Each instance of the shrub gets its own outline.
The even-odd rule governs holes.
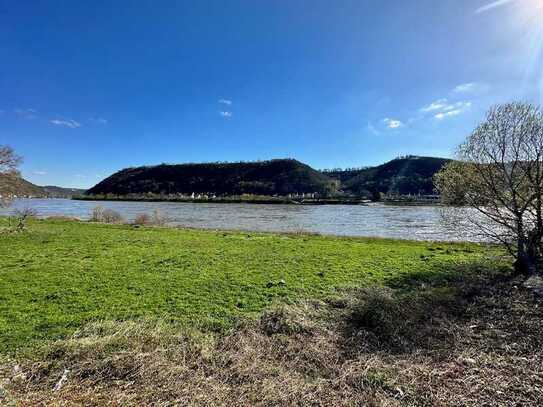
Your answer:
[[[15,231],[24,231],[26,228],[26,223],[28,219],[29,218],[34,217],[37,215],[37,211],[33,209],[29,208],[25,208],[20,210],[16,210],[14,215],[15,221],[15,223],[14,227]]]
[[[105,209],[102,214],[104,223],[122,223],[124,220],[120,213],[112,209]]]
[[[96,206],[93,210],[91,214],[91,221],[95,222],[112,223],[123,223],[123,217],[116,211],[112,209],[106,209],[101,206]]]
[[[151,215],[143,213],[139,215],[135,218],[133,223],[136,225],[148,225],[163,226],[170,220],[166,216],[161,213],[159,209],[155,209]]]
[[[103,222],[103,217],[104,207],[100,206],[95,206],[92,211],[90,220],[94,222]]]
[[[147,214],[141,214],[137,215],[133,222],[136,225],[140,225],[140,226],[153,224],[152,223],[152,221],[151,216],[150,216]]]
[[[152,218],[152,222],[154,225],[161,226],[165,225],[168,221],[168,219],[159,209],[155,209],[153,212]]]
[[[463,307],[464,300],[455,289],[436,288],[408,293],[402,293],[386,288],[373,287],[362,291],[362,295],[357,303],[353,306],[350,320],[353,327],[357,330],[365,331],[368,342],[393,352],[403,352],[411,350],[416,347],[427,347],[430,341],[450,339],[451,333],[439,324],[446,316],[459,315]]]

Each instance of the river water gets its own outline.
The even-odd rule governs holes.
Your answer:
[[[55,216],[66,216],[75,217],[85,220],[89,218],[93,208],[99,206],[116,210],[129,222],[139,214],[151,214],[156,208],[168,218],[170,225],[209,229],[229,229],[253,231],[282,232],[311,232],[329,235],[376,237],[424,240],[479,241],[476,230],[460,229],[444,221],[440,207],[436,206],[394,206],[381,204],[357,205],[324,205],[320,206],[302,205],[185,203],[165,202],[114,202],[80,201],[61,199],[20,199],[15,201],[10,210],[0,209],[0,215],[5,215],[17,209],[30,208],[35,209],[40,217]]]

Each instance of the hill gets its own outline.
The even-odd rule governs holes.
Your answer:
[[[74,188],[67,188],[55,186],[43,186],[42,189],[47,195],[48,197],[53,198],[69,198],[73,196],[78,195],[84,194],[86,190],[82,189]]]
[[[251,162],[186,164],[170,165],[166,164],[124,169],[112,175],[87,191],[87,195],[104,195],[108,194],[119,195],[154,193],[155,194],[173,194],[212,193],[221,196],[248,194],[274,196],[301,193],[317,193],[326,195],[335,190],[336,182],[322,173],[294,159],[278,159],[269,161]]]
[[[0,175],[0,194],[4,193],[37,198],[69,198],[75,195],[84,193],[84,189],[66,188],[55,186],[39,186],[19,177],[8,177],[4,175]]]
[[[329,171],[325,172],[328,176],[336,179],[341,180],[341,187],[343,191],[356,195],[369,195],[375,197],[381,194],[432,194],[434,190],[433,176],[447,163],[452,160],[442,158],[430,157],[408,156],[395,159],[378,166],[359,169]]]
[[[0,175],[0,194],[14,194],[18,196],[25,196],[40,197],[44,196],[44,190],[40,187],[27,181],[22,178],[12,176]]]

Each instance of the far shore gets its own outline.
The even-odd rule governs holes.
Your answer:
[[[96,196],[74,196],[70,199],[76,200],[89,201],[109,201],[132,202],[166,202],[189,203],[207,203],[230,204],[248,203],[249,204],[271,204],[294,205],[365,205],[373,201],[361,198],[299,198],[277,197],[259,197],[253,198],[235,197],[207,198],[203,199],[191,198],[176,198],[154,197],[139,197],[117,196],[112,197]]]
[[[188,203],[206,203],[229,204],[238,204],[242,203],[253,204],[269,204],[292,205],[365,205],[375,203],[380,203],[388,205],[399,205],[403,206],[416,205],[442,205],[438,200],[418,199],[414,197],[411,199],[399,199],[371,200],[361,197],[337,198],[300,198],[278,197],[231,197],[209,198],[200,199],[196,198],[177,198],[155,197],[140,197],[118,196],[107,197],[101,196],[74,196],[70,199],[85,201],[107,201],[130,202],[165,202]]]

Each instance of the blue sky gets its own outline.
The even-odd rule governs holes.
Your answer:
[[[345,167],[378,164],[402,154],[450,156],[455,146],[481,121],[490,104],[519,99],[539,104],[543,103],[543,0],[343,0],[145,1],[0,1],[0,144],[9,144],[24,156],[23,175],[34,183],[87,188],[118,169],[143,164],[247,160],[294,157],[317,168]]]

